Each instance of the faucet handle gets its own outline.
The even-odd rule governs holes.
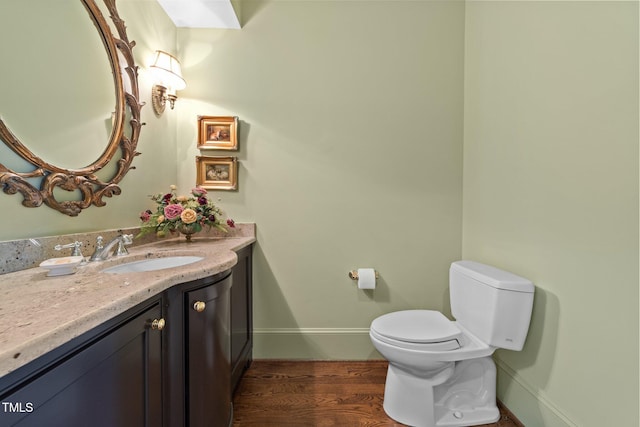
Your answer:
[[[121,239],[118,240],[118,245],[116,250],[114,253],[115,256],[127,255],[128,254],[128,250],[126,249],[125,245],[129,245],[133,243],[133,234],[125,234],[121,235]]]
[[[80,247],[82,246],[82,242],[78,241],[73,242],[75,243],[64,244],[66,245],[61,245],[59,244],[54,247],[54,250],[59,251],[63,249],[69,248],[73,248],[71,256],[83,256],[81,252]]]
[[[81,252],[80,247],[82,246],[82,242],[76,241],[75,241],[73,245],[72,256],[83,256]]]

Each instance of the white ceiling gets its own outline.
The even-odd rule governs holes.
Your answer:
[[[241,29],[240,24],[230,0],[158,0],[158,2],[172,20],[177,27],[198,28],[220,28]]]

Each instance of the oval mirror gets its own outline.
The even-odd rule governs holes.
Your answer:
[[[94,0],[79,0],[80,3],[42,1],[41,20],[35,18],[27,24],[14,18],[20,28],[11,29],[13,22],[0,20],[0,27],[6,43],[11,39],[7,34],[29,25],[36,25],[40,34],[52,32],[51,40],[36,40],[33,47],[20,46],[18,74],[10,79],[11,84],[3,88],[4,98],[21,100],[10,105],[0,105],[0,138],[5,145],[0,147],[0,183],[7,194],[22,194],[24,207],[37,207],[43,204],[71,216],[77,216],[85,207],[106,205],[102,198],[120,194],[118,184],[130,169],[133,158],[139,153],[135,151],[140,130],[140,110],[142,106],[138,101],[137,68],[134,63],[132,53],[135,43],[128,40],[125,25],[118,15],[114,0],[103,0],[104,6],[98,6]],[[90,73],[92,85],[83,87],[73,78],[74,72]],[[92,152],[88,147],[96,147],[95,140],[106,141],[104,149]],[[97,39],[85,40],[84,34],[97,28]],[[67,102],[78,103],[82,108],[64,108]],[[73,26],[60,25],[60,22],[74,22]],[[49,153],[46,161],[40,156],[44,152]],[[73,65],[79,63],[82,69],[72,69]],[[108,23],[104,16],[109,16],[112,24]],[[53,15],[65,20],[50,19]]]

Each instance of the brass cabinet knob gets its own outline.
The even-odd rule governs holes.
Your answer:
[[[160,331],[163,330],[166,324],[165,320],[162,318],[160,319],[154,319],[151,323],[151,329]]]
[[[196,301],[193,305],[193,309],[198,312],[201,312],[205,310],[206,304],[205,302],[201,301]]]

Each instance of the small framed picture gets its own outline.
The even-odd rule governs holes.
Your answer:
[[[238,122],[238,117],[202,116],[198,116],[198,149],[234,150],[238,150],[238,140],[237,136]]]
[[[196,165],[197,175],[196,184],[206,189],[221,190],[237,190],[238,175],[237,157],[222,157],[196,156]]]

